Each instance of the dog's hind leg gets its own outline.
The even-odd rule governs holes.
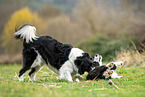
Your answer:
[[[38,70],[39,72],[39,69],[43,66],[42,63],[42,59],[41,55],[37,52],[36,51],[37,55],[37,56],[31,67],[32,68],[30,72],[29,71],[29,76],[31,81],[35,81],[35,74]]]
[[[23,68],[20,70],[19,75],[19,81],[23,81],[24,80],[23,77],[26,71],[30,69],[31,67],[32,69],[32,64],[33,64],[35,59],[36,59],[37,54],[34,49],[32,49],[24,48],[23,51]]]
[[[20,70],[19,75],[19,81],[24,81],[23,77],[26,71],[30,69],[30,67],[24,67]]]
[[[36,66],[34,69],[33,67],[29,73],[29,76],[31,81],[35,81],[35,75],[37,71],[40,71],[38,70],[42,67],[40,66]]]
[[[34,69],[33,67],[29,73],[30,80],[33,81],[35,80],[35,77],[34,76],[36,71],[35,67]]]

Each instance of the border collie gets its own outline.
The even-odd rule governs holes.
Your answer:
[[[117,75],[116,70],[119,65],[123,65],[123,62],[121,61],[115,62],[111,62],[106,65],[103,65],[102,62],[102,56],[98,54],[97,53],[94,57],[94,63],[96,63],[96,67],[88,73],[87,77],[85,78],[88,80],[92,80],[105,79],[109,79],[114,78],[112,79],[119,78],[119,79],[123,76],[118,76],[118,73]]]
[[[65,44],[61,43],[49,36],[37,36],[36,33],[36,28],[27,24],[24,24],[24,25],[20,27],[18,31],[14,34],[17,39],[23,39],[23,52],[22,50],[23,58],[23,66],[19,73],[19,81],[23,81],[24,80],[23,77],[26,71],[31,69],[31,71],[29,73],[30,80],[34,81],[35,79],[34,75],[43,65],[44,64],[43,62],[47,63],[46,64],[51,70],[60,75],[60,78],[63,79],[70,81],[73,81],[72,78],[73,75],[77,74],[77,73],[81,75],[85,73],[83,72],[88,72],[92,70],[93,66],[93,62],[91,58],[88,53],[86,53],[82,50],[81,49],[72,47],[70,44]]]

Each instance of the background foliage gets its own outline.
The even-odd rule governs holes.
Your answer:
[[[94,56],[94,51],[97,54],[98,53],[102,55],[104,59],[103,61],[112,61],[112,60],[115,56],[116,55],[116,51],[120,51],[121,48],[131,49],[132,47],[132,45],[128,38],[124,37],[118,38],[108,36],[100,34],[98,35],[99,34],[95,35],[93,36],[95,37],[92,37],[86,41],[82,42],[79,45],[78,43],[78,47],[82,48],[83,49],[88,52],[90,52],[91,55]],[[88,48],[89,46],[89,50]]]
[[[37,28],[39,26],[38,30],[39,29],[41,29],[39,25],[43,23],[43,20],[39,17],[37,13],[34,13],[29,10],[29,8],[24,8],[22,9],[21,9],[12,14],[12,15],[9,21],[6,23],[4,28],[4,32],[1,37],[3,42],[2,45],[5,48],[6,52],[11,54],[17,52],[15,51],[19,52],[22,46],[22,45],[19,44],[23,44],[19,42],[14,39],[13,34],[15,33],[15,29],[19,29],[17,28],[26,23],[33,25],[36,25]]]
[[[37,29],[37,35],[49,35],[64,43],[69,43],[76,47],[78,47],[89,53],[93,56],[98,53],[103,55],[103,60],[105,61],[120,60],[115,58],[117,56],[116,54],[122,53],[121,49],[127,50],[139,51],[140,54],[144,54],[145,46],[145,16],[144,11],[145,13],[144,0],[109,0],[105,1],[101,0],[92,0],[90,3],[90,0],[31,0],[24,0],[26,1],[16,0],[12,1],[10,0],[4,1],[6,0],[0,0],[0,22],[0,38],[0,63],[10,63],[21,62],[21,54],[22,42],[15,40],[13,35],[15,32],[15,28],[18,29],[22,24],[27,23],[34,25]]]

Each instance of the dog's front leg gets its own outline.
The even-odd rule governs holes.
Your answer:
[[[80,79],[84,79],[80,74],[76,74],[73,76],[73,80],[74,78],[76,82],[80,82],[79,78]]]
[[[73,82],[71,74],[69,71],[64,71],[60,73],[60,79],[64,79],[69,81],[72,82]]]

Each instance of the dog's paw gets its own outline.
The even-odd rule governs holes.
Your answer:
[[[23,78],[19,78],[19,81],[22,82],[25,80]]]
[[[118,76],[118,74],[114,71],[111,76],[111,78],[116,79],[117,78],[119,79],[124,76]]]
[[[117,76],[118,80],[119,79],[124,76]]]
[[[115,64],[112,62],[111,62],[106,65],[109,69],[113,68]]]
[[[115,77],[114,76],[114,80],[116,78],[119,79],[124,76],[117,76]],[[112,78],[112,77],[111,76],[111,78]]]
[[[97,62],[99,62],[99,54],[96,54],[94,57],[94,61]]]
[[[76,82],[80,82],[81,81],[77,78],[76,77]]]
[[[99,55],[99,62],[102,62],[102,57],[103,56]]]
[[[123,66],[124,64],[124,62],[122,61],[118,61],[113,63],[117,65],[115,66]]]

